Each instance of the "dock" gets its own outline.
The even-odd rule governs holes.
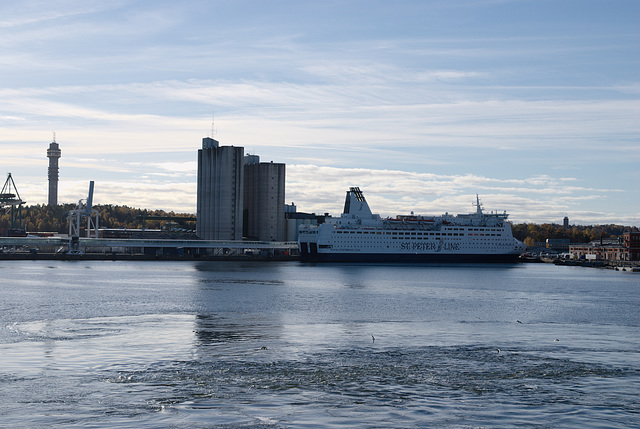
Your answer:
[[[69,252],[70,238],[62,237],[0,237],[0,260],[32,259],[39,260],[297,260],[298,248],[297,242],[236,241],[208,240],[143,239],[95,238],[79,238],[80,252]]]

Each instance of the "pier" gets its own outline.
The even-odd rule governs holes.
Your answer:
[[[271,260],[297,260],[298,246],[296,242],[197,240],[146,239],[79,238],[80,252],[69,252],[71,239],[64,237],[0,237],[0,259],[15,259],[106,260],[118,259],[129,260],[189,260],[193,259],[230,260],[234,259],[243,260],[248,259]]]

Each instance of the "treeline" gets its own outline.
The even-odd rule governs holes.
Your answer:
[[[69,228],[67,217],[70,210],[76,209],[76,204],[65,204],[53,206],[45,205],[22,206],[22,227],[28,232],[48,232],[67,233]],[[124,228],[133,229],[142,227],[142,221],[138,216],[162,216],[193,217],[193,214],[168,212],[157,210],[136,209],[126,206],[98,205],[93,207],[99,214],[99,228]],[[8,230],[11,226],[11,217],[8,211],[0,215],[0,231]],[[151,229],[159,228],[167,221],[159,220],[145,220],[145,227]],[[195,229],[195,222],[183,224],[190,228]]]
[[[528,244],[543,242],[547,239],[568,239],[573,243],[587,243],[595,240],[621,237],[624,232],[629,230],[638,231],[638,227],[629,227],[618,225],[577,226],[565,227],[555,224],[531,224],[526,223],[512,225],[514,237]],[[26,206],[22,208],[22,226],[28,232],[53,232],[64,233],[68,232],[68,225],[67,216],[69,211],[77,207],[73,204],[55,205],[57,206],[41,205]],[[192,217],[193,214],[168,212],[157,210],[136,209],[127,206],[100,205],[92,207],[99,211],[99,228],[122,228],[133,229],[142,227],[141,215],[150,216],[165,216]],[[4,231],[10,228],[11,220],[9,212],[0,214],[0,231]],[[145,227],[152,229],[160,228],[165,221],[161,220],[145,220]],[[195,230],[195,222],[183,224]]]
[[[564,226],[555,224],[514,224],[512,227],[514,237],[524,242],[528,245],[532,245],[537,242],[543,242],[547,239],[569,239],[571,243],[587,243],[593,241],[602,239],[619,238],[627,231],[638,231],[638,227],[631,227],[619,225],[573,226],[565,228]]]

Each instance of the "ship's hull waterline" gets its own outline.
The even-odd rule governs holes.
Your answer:
[[[365,263],[514,263],[518,262],[519,255],[515,254],[416,254],[401,254],[397,253],[393,254],[367,253],[320,253],[312,254],[307,252],[301,254],[299,259],[303,262],[342,262]]]

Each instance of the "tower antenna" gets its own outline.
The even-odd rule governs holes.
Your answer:
[[[55,131],[51,132],[53,133],[53,141],[55,144],[56,140],[56,136]]]
[[[211,133],[211,138],[214,138],[216,131],[214,126],[215,120],[215,114],[212,115]]]

